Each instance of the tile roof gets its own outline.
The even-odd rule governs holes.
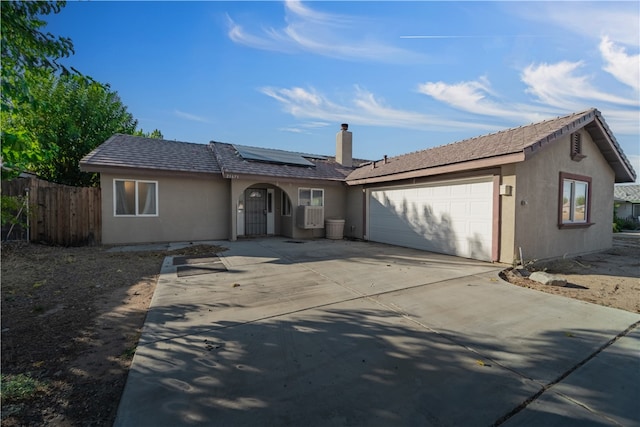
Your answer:
[[[84,157],[80,162],[81,168],[87,171],[93,171],[97,168],[112,167],[174,171],[216,174],[220,174],[221,170],[208,144],[200,144],[141,137],[129,135],[115,134],[106,141]]]
[[[615,200],[623,201],[627,202],[636,203],[640,203],[640,185],[614,185],[614,196]]]
[[[304,157],[314,165],[312,166],[307,166],[280,164],[266,162],[247,160],[243,158],[232,144],[211,141],[210,145],[222,170],[223,176],[227,177],[231,174],[244,175],[254,175],[285,178],[326,180],[343,181],[355,169],[342,166],[335,161],[335,158],[329,156],[305,154]],[[283,151],[281,150],[271,150],[275,153]],[[260,149],[268,151],[270,149]]]
[[[467,162],[485,159],[495,159],[508,155],[521,153],[523,157],[535,151],[543,145],[587,125],[594,121],[596,117],[600,118],[607,134],[607,140],[612,140],[617,150],[611,150],[609,161],[622,163],[616,173],[616,178],[620,172],[621,180],[627,177],[625,171],[633,170],[629,162],[624,155],[596,109],[591,109],[585,111],[491,134],[477,137],[446,145],[394,157],[359,168],[349,175],[347,182],[356,183],[360,180],[375,178],[379,181],[386,177],[390,180],[394,179],[393,175],[443,166],[461,164]]]

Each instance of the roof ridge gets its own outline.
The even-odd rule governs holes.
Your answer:
[[[136,135],[117,133],[111,137],[117,136],[121,136],[131,138],[146,140],[150,142],[157,142],[162,141],[160,142],[174,143],[194,145],[202,146],[207,144],[205,143],[201,143],[186,141],[176,140],[172,140],[164,138],[154,138]]]
[[[580,112],[568,114],[530,123],[496,131],[459,140],[427,148],[417,150],[389,157],[388,160],[401,158],[403,157],[425,152],[462,143],[481,139],[511,132],[527,127],[541,125],[545,123],[551,122],[568,118],[572,116],[579,117],[598,110],[593,107]],[[534,145],[537,141],[530,143],[530,145]]]

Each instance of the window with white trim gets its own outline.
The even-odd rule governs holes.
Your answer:
[[[324,189],[304,188],[299,188],[298,199],[298,206],[324,206]]]
[[[158,216],[158,198],[157,196],[158,186],[156,181],[128,180],[114,180],[114,216]]]
[[[560,173],[559,225],[563,226],[572,225],[589,225],[590,221],[591,191],[591,178],[582,176],[564,173]]]

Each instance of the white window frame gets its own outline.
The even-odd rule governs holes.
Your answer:
[[[591,213],[591,189],[592,181],[590,177],[576,175],[561,172],[559,183],[559,210],[558,223],[559,227],[583,226],[587,226],[591,225],[590,219]],[[584,218],[576,219],[575,214],[577,208],[576,203],[578,196],[575,192],[578,185],[585,185]],[[566,206],[568,209],[568,218],[565,218],[564,211]],[[567,185],[569,194],[565,194],[565,185]]]
[[[158,185],[158,181],[129,179],[113,179],[113,213],[115,217],[157,217],[159,214]],[[117,183],[120,182],[134,182],[134,200],[135,213],[131,214],[121,214],[117,213],[118,201],[118,196]],[[154,184],[154,190],[155,212],[151,214],[139,213],[139,184]]]
[[[324,206],[324,189],[317,188],[299,187],[298,190],[298,206]],[[302,197],[300,193],[304,191],[309,191],[309,199]],[[319,199],[321,204],[313,204],[313,201]],[[319,193],[319,197],[317,194],[314,198],[314,193]]]

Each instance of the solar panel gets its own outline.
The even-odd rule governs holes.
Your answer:
[[[287,165],[306,166],[314,167],[316,165],[304,158],[305,154],[299,153],[280,150],[255,147],[250,147],[238,145],[233,146],[243,159],[248,160],[270,163]],[[317,158],[321,156],[306,156],[308,157]]]

